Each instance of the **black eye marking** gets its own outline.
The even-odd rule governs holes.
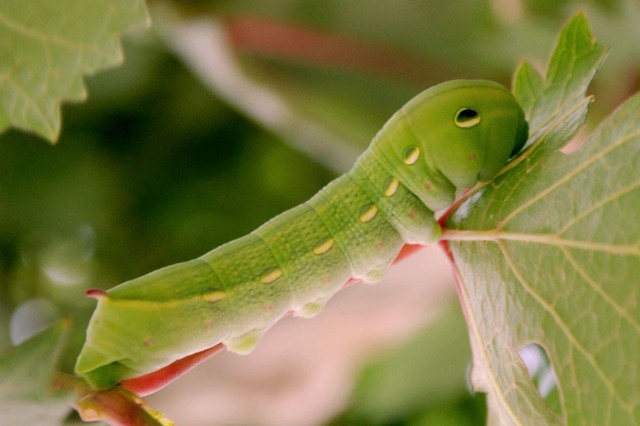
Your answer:
[[[461,108],[456,114],[454,120],[455,124],[460,128],[469,128],[473,127],[478,124],[481,120],[481,116],[475,109],[469,108]]]

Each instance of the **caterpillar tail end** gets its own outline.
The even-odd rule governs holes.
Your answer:
[[[111,362],[92,369],[85,366],[92,364],[91,354],[83,352],[77,362],[75,368],[75,372],[87,382],[92,389],[99,390],[104,390],[115,387],[120,381],[122,377],[127,377],[133,375],[132,371],[118,362]]]

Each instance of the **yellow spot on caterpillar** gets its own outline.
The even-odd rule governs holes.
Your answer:
[[[332,238],[325,238],[327,239],[320,240],[313,249],[313,253],[317,255],[319,255],[323,254],[327,252],[333,247],[335,240]]]
[[[361,222],[366,223],[370,221],[376,217],[378,211],[378,207],[372,204],[366,206],[361,210],[359,218]]]
[[[145,347],[152,347],[153,345],[153,339],[149,337],[144,340]]]
[[[216,290],[203,295],[203,299],[207,302],[213,303],[221,300],[225,298],[226,296],[225,292],[223,291]]]
[[[384,192],[384,196],[390,197],[394,195],[397,191],[399,187],[399,180],[395,178],[390,178],[387,182],[386,188]]]
[[[261,276],[260,281],[261,282],[265,284],[269,284],[274,282],[282,276],[283,274],[282,270],[278,268],[273,268],[268,270]]]
[[[403,156],[404,163],[407,165],[411,165],[415,164],[418,160],[420,155],[420,149],[416,146],[411,145],[407,147],[404,151]]]

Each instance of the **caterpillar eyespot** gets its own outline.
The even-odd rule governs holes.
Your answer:
[[[404,153],[403,158],[404,156],[404,163],[407,165],[411,165],[415,164],[418,160],[420,155],[420,148],[416,146],[411,145],[407,147],[406,146]]]
[[[454,121],[457,126],[461,128],[470,128],[475,126],[479,124],[481,120],[481,116],[475,109],[469,108],[462,108],[456,113]]]
[[[318,242],[316,246],[314,247],[313,252],[314,254],[319,255],[324,254],[330,250],[333,246],[335,241],[333,238],[327,238]]]
[[[260,282],[264,283],[265,284],[270,284],[274,282],[280,278],[283,274],[282,270],[279,268],[271,268],[266,270],[260,278]]]
[[[87,331],[87,337],[74,369],[94,388],[104,389],[160,369],[178,360],[222,343],[230,350],[245,354],[252,349],[266,330],[289,310],[307,316],[318,311],[333,293],[352,277],[362,277],[370,281],[376,281],[396,257],[405,243],[426,244],[437,242],[441,231],[433,213],[453,202],[457,191],[493,177],[524,144],[528,134],[528,126],[522,110],[511,93],[502,86],[489,81],[457,80],[437,85],[419,94],[392,116],[349,172],[337,178],[306,202],[277,216],[248,235],[223,245],[195,259],[163,268],[105,291],[94,290],[87,293],[98,301]],[[459,131],[470,128],[487,128],[491,131]]]
[[[359,217],[361,222],[365,223],[369,222],[374,219],[377,215],[378,211],[378,207],[372,204],[366,206],[361,210],[360,217]]]
[[[226,294],[222,291],[218,290],[203,294],[203,299],[208,302],[213,303],[213,302],[217,302],[225,298]]]
[[[384,194],[386,197],[390,197],[394,195],[397,191],[399,187],[399,180],[395,178],[389,178],[386,183],[385,188]]]

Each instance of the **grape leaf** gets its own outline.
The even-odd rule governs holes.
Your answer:
[[[23,425],[45,425],[60,424],[69,411],[69,394],[51,391],[51,386],[55,372],[54,368],[60,353],[61,346],[64,340],[63,336],[70,323],[66,321],[62,321],[6,353],[0,354],[0,409],[2,424]]]
[[[524,106],[531,127],[529,149],[516,159],[494,181],[469,194],[447,220],[445,236],[455,267],[461,301],[470,330],[474,361],[472,378],[475,386],[488,394],[490,424],[639,424],[640,418],[640,229],[637,218],[640,205],[640,94],[633,97],[599,126],[580,149],[569,154],[560,151],[585,120],[589,99],[583,95],[606,51],[594,42],[586,17],[579,14],[567,24],[560,37],[545,79],[524,63],[516,75],[515,93]],[[534,387],[517,350],[533,342],[546,350],[555,372],[561,394],[561,414],[550,408]]]
[[[60,105],[63,100],[79,101],[87,97],[81,75],[93,73],[100,69],[122,63],[122,52],[118,37],[119,33],[134,25],[140,25],[148,22],[147,10],[143,0],[95,0],[89,3],[83,0],[43,0],[35,2],[26,2],[22,0],[3,0],[0,4],[0,132],[12,126],[33,132],[54,141],[60,132],[61,122]]]

